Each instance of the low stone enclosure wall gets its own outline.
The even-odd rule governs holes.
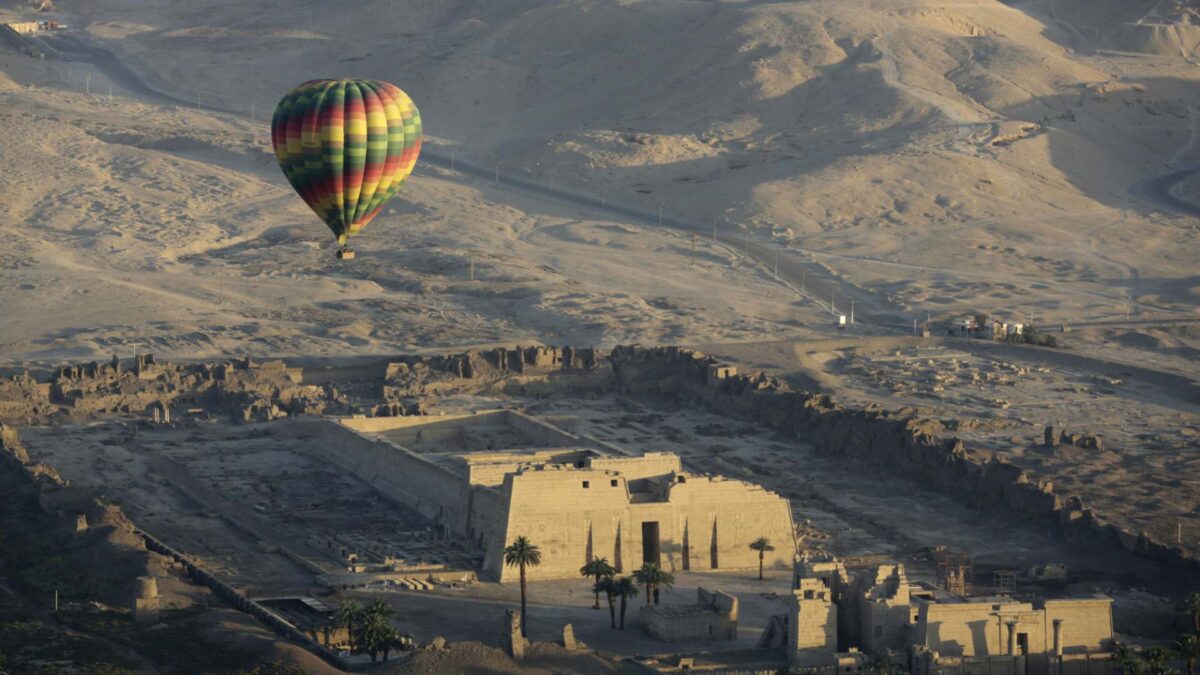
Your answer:
[[[217,578],[193,562],[184,554],[175,550],[148,534],[140,530],[136,532],[144,539],[149,550],[172,558],[183,565],[193,580],[208,587],[218,596],[235,608],[251,615],[283,637],[300,644],[323,659],[331,665],[342,670],[360,670],[334,653],[261,604],[251,599]]]
[[[960,438],[937,438],[943,427],[938,421],[916,418],[881,409],[842,408],[828,395],[793,390],[775,378],[757,374],[710,379],[709,368],[717,360],[694,351],[676,347],[616,347],[610,357],[620,394],[632,395],[664,395],[721,413],[753,421],[786,436],[803,438],[825,454],[859,460],[912,479],[977,508],[1002,504],[1011,514],[1054,527],[1067,539],[1102,544],[1191,572],[1200,571],[1200,562],[1182,549],[1154,540],[1147,534],[1126,531],[1085,506],[1077,496],[1056,494],[1048,481],[1034,481],[1020,467],[996,458],[986,462],[971,457]]]
[[[758,374],[718,378],[708,370],[717,360],[681,347],[616,347],[606,358],[594,349],[540,347],[470,351],[458,355],[397,357],[384,378],[383,397],[427,397],[449,392],[496,392],[510,389],[525,395],[552,395],[561,389],[612,390],[622,393],[664,395],[761,424],[787,436],[801,436],[827,454],[864,461],[917,481],[976,507],[1002,505],[1013,514],[1052,526],[1071,539],[1098,543],[1192,571],[1200,570],[1200,562],[1183,549],[1119,527],[1085,506],[1077,496],[1057,494],[1050,483],[1036,481],[1017,466],[996,458],[986,462],[972,456],[959,438],[938,439],[944,428],[939,421],[916,418],[903,411],[842,407],[828,395],[792,390],[777,379]],[[80,421],[123,410],[135,412],[127,397],[147,387],[172,389],[171,396],[199,398],[216,383],[223,387],[227,378],[239,396],[264,390],[252,405],[286,405],[290,414],[343,412],[354,409],[356,400],[332,389],[294,384],[296,375],[281,362],[257,364],[248,360],[215,366],[160,364],[144,354],[128,364],[137,374],[136,382],[121,381],[122,362],[115,360],[111,366],[94,363],[59,370],[48,385],[24,376],[0,378],[0,414],[17,420]],[[79,389],[73,412],[88,411],[77,418],[51,413],[54,386]],[[179,374],[178,383],[170,378],[146,380],[143,372]],[[368,444],[376,442],[344,428],[343,436],[355,436],[353,442]],[[440,503],[439,499],[413,494],[422,507]],[[107,402],[116,394],[122,397],[118,408]]]
[[[93,518],[78,519],[75,514],[82,509],[110,509],[108,524],[127,531],[143,555],[149,555],[147,551],[169,557],[180,563],[195,582],[207,586],[219,597],[235,608],[253,616],[283,637],[302,645],[334,666],[343,670],[361,670],[361,664],[350,664],[271,611],[220,580],[196,564],[186,555],[168,546],[151,535],[138,529],[127,520],[119,508],[92,498],[85,492],[78,493],[51,468],[45,465],[32,463],[16,429],[0,423],[0,470],[13,472],[34,487],[39,493],[39,502],[44,512],[61,517],[64,527],[91,522]]]

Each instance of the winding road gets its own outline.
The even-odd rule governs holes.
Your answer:
[[[795,291],[832,312],[847,313],[853,300],[855,321],[890,330],[911,331],[911,320],[899,307],[871,292],[836,278],[828,268],[816,262],[801,259],[794,249],[767,245],[747,238],[718,232],[715,239],[733,250],[740,250],[773,273],[777,268],[778,277]],[[591,211],[652,226],[669,228],[713,239],[712,223],[698,223],[636,206],[614,202],[604,197],[582,193],[518,176],[502,174],[497,182],[495,168],[452,157],[450,149],[427,143],[422,152],[422,159],[429,164],[453,170],[456,174],[482,179],[503,188],[587,209]],[[216,112],[247,119],[244,112],[182,99],[153,87],[109,50],[86,43],[76,35],[57,33],[43,38],[67,59],[91,64],[128,92],[161,103]]]
[[[847,313],[853,301],[855,321],[889,331],[909,333],[914,316],[886,298],[836,277],[829,268],[819,263],[819,253],[770,245],[728,233],[714,233],[712,223],[700,223],[591,195],[515,175],[497,175],[496,168],[454,157],[450,148],[427,142],[421,158],[430,164],[494,184],[499,189],[513,190],[613,217],[635,221],[649,226],[669,228],[721,243],[754,259],[766,270],[777,273],[779,279],[799,294],[834,314]],[[56,33],[42,37],[62,58],[90,63],[128,92],[162,103],[217,112],[247,119],[245,112],[184,100],[153,87],[111,51],[86,43],[75,34]],[[1200,166],[1176,171],[1140,183],[1131,188],[1131,194],[1164,208],[1188,215],[1200,216],[1200,207],[1180,199],[1171,193],[1172,186],[1200,171]]]
[[[1171,211],[1184,215],[1200,217],[1200,206],[1177,197],[1171,191],[1176,185],[1189,178],[1200,173],[1200,167],[1192,167],[1179,170],[1140,182],[1131,188],[1130,192],[1136,197]]]

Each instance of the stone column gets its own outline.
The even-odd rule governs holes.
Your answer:
[[[1016,634],[1015,629],[1018,621],[1012,620],[1004,622],[1008,629],[1007,640],[1007,654],[1011,656],[1015,656],[1016,642]]]
[[[156,580],[154,577],[138,577],[133,602],[133,619],[139,623],[148,623],[153,624],[158,622],[160,605]]]
[[[1061,658],[1063,654],[1063,632],[1065,621],[1064,619],[1053,619],[1053,646],[1055,656]]]

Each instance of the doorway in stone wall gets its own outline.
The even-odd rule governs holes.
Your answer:
[[[660,549],[659,524],[657,521],[642,522],[642,540],[643,562],[648,563],[660,564],[661,548]]]

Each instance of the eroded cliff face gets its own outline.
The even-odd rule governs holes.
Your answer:
[[[48,465],[32,462],[15,428],[0,424],[0,530],[8,547],[3,557],[15,565],[11,568],[12,576],[23,586],[38,591],[61,591],[64,600],[100,599],[112,603],[125,603],[136,576],[161,573],[165,562],[146,550],[144,541],[120,507],[98,498],[89,491],[73,487]]]
[[[194,408],[209,413],[230,415],[242,421],[264,421],[289,415],[353,412],[348,399],[332,386],[302,385],[298,370],[286,367],[282,361],[256,362],[248,358],[224,363],[181,364],[157,361],[151,354],[139,354],[134,359],[123,361],[117,358],[105,363],[93,362],[62,367],[53,374],[49,382],[41,383],[26,375],[0,379],[0,421],[16,424],[41,424],[84,421],[114,414],[139,414],[157,407],[161,410]]]
[[[939,421],[918,418],[910,409],[891,411],[880,408],[852,408],[839,405],[828,395],[792,390],[783,382],[760,373],[722,377],[715,374],[718,361],[699,352],[676,347],[616,347],[610,356],[618,391],[623,394],[669,396],[722,413],[754,421],[785,435],[801,438],[826,454],[859,460],[906,477],[984,510],[999,506],[1012,515],[1052,525],[1066,537],[1118,547],[1164,563],[1200,570],[1200,563],[1181,548],[1154,540],[1147,534],[1127,531],[1086,506],[1078,496],[1057,494],[1051,482],[1034,480],[1018,466],[995,458],[983,459],[957,438],[940,438],[946,427]]]
[[[729,376],[716,360],[701,353],[679,347],[616,347],[607,357],[590,348],[519,347],[469,351],[451,355],[397,357],[383,372],[382,391],[376,379],[370,396],[344,393],[332,384],[303,385],[301,372],[280,362],[254,363],[248,359],[222,364],[169,364],[142,355],[132,362],[93,363],[62,368],[45,384],[23,375],[0,382],[0,421],[46,423],[78,421],[119,413],[143,413],[153,406],[195,407],[207,413],[227,413],[246,422],[291,415],[322,413],[392,415],[422,414],[439,396],[455,394],[500,394],[553,395],[568,390],[669,397],[757,423],[781,433],[800,438],[831,455],[866,462],[982,509],[1001,507],[1007,513],[1051,525],[1068,537],[1110,545],[1167,563],[1200,568],[1200,564],[1183,549],[1125,529],[1086,506],[1078,496],[1058,493],[1051,482],[1036,479],[1014,464],[970,450],[961,439],[941,436],[949,429],[968,427],[972,420],[955,420],[956,424],[921,418],[911,409],[856,408],[841,405],[825,394],[793,390],[778,379],[759,373]],[[5,441],[6,456],[29,463],[18,441]],[[1076,434],[1060,437],[1060,442],[1091,446],[1091,437]],[[56,477],[51,467],[29,467],[30,472]]]
[[[149,354],[138,354],[134,359],[78,364],[61,367],[44,383],[24,374],[0,379],[0,421],[12,424],[48,424],[85,421],[111,415],[148,413],[155,408],[171,408],[176,418],[188,409],[205,414],[228,415],[239,421],[252,422],[306,414],[364,414],[381,416],[420,415],[438,395],[542,391],[596,386],[610,374],[605,357],[592,348],[540,347],[476,350],[447,355],[397,357],[382,373],[383,383],[365,384],[304,383],[303,371],[279,360],[258,362],[248,358],[220,363],[176,363],[159,361]]]
[[[480,393],[534,387],[543,382],[566,388],[583,383],[593,383],[595,374],[607,374],[606,359],[591,348],[557,347],[518,347],[512,349],[498,348],[487,350],[475,350],[449,355],[401,357],[388,365],[384,385],[384,398],[390,403],[411,403],[417,398],[458,393]]]

